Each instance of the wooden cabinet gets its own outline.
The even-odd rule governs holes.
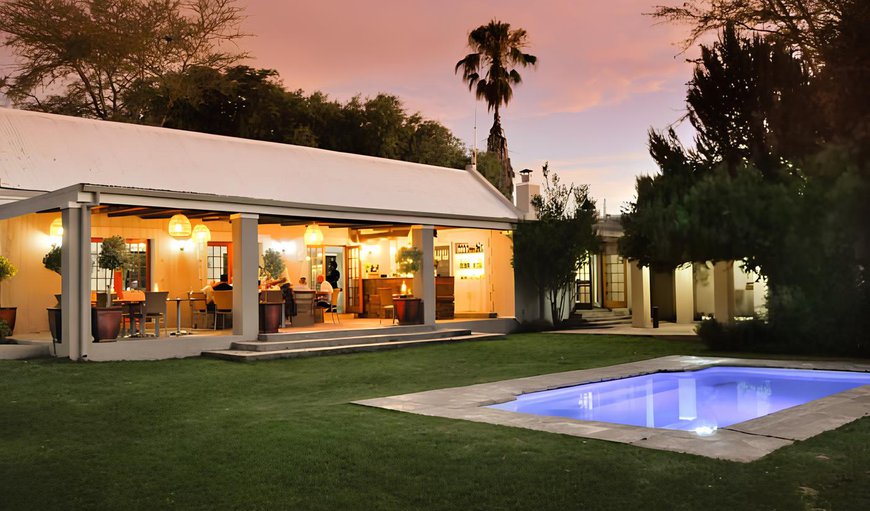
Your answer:
[[[436,319],[454,319],[454,277],[435,277],[436,299]]]

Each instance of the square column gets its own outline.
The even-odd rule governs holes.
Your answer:
[[[652,328],[651,309],[650,286],[650,275],[648,267],[640,267],[636,261],[629,261],[631,286],[631,294],[632,326],[638,328]]]
[[[241,213],[231,215],[233,251],[233,334],[242,336],[247,340],[253,340],[257,338],[259,325],[258,292],[258,266],[259,260],[258,237],[258,215]]]
[[[414,247],[422,252],[420,270],[414,274],[413,294],[423,300],[423,322],[427,325],[435,325],[436,297],[434,263],[434,226],[427,225],[412,229],[412,239]]]
[[[92,340],[91,329],[90,284],[90,246],[91,220],[89,207],[71,203],[61,211],[63,228],[61,269],[62,281],[62,293],[61,304],[62,316],[61,325],[63,342],[58,345],[59,353],[68,355],[72,361],[87,360],[88,348]]]
[[[677,267],[674,271],[674,276],[676,319],[677,324],[686,324],[694,322],[694,293],[693,266],[690,264]]]
[[[713,274],[714,312],[714,318],[717,322],[724,323],[732,323],[734,316],[734,284],[733,261],[722,261],[714,263]]]

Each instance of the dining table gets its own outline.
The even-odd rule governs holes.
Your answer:
[[[132,299],[117,299],[113,300],[113,304],[117,304],[126,307],[130,322],[130,333],[125,337],[132,338],[145,337],[144,328],[144,322],[145,316],[142,307],[145,304],[143,299],[134,298]]]

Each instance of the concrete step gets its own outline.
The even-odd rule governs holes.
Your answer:
[[[386,319],[383,326],[368,328],[354,328],[343,330],[303,330],[287,332],[282,332],[270,334],[258,334],[258,340],[271,342],[275,341],[290,340],[313,339],[326,339],[335,338],[385,334],[399,332],[406,333],[429,332],[435,331],[435,327],[431,325],[390,325],[389,320]]]
[[[285,340],[253,341],[233,342],[230,348],[235,350],[254,351],[261,352],[294,349],[301,349],[350,345],[373,344],[387,342],[406,341],[465,336],[472,334],[470,330],[428,330],[420,332],[403,330],[389,329],[384,333],[373,333],[367,328],[360,336],[360,329],[355,336],[347,335],[325,338],[296,338]]]
[[[468,335],[382,342],[294,349],[288,349],[269,351],[226,350],[204,351],[202,356],[233,361],[242,361],[247,362],[252,361],[269,360],[361,352],[377,351],[410,347],[469,341],[504,339],[504,334],[472,333]]]
[[[574,324],[573,328],[607,328],[615,326],[626,325],[631,324],[631,316],[624,318],[600,319],[596,320],[582,321]]]

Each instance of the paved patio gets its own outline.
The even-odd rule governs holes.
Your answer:
[[[697,337],[695,330],[697,323],[681,324],[666,322],[661,322],[659,328],[637,328],[630,325],[620,325],[611,327],[597,328],[589,328],[569,330],[559,330],[550,333],[568,334],[619,335],[677,337]]]
[[[841,426],[870,414],[870,384],[752,420],[716,430],[707,437],[693,432],[630,426],[617,424],[524,414],[484,407],[509,401],[522,394],[592,382],[623,378],[663,371],[695,370],[718,365],[725,365],[870,372],[870,365],[841,362],[817,362],[676,356],[670,356],[649,360],[600,368],[559,373],[359,401],[355,404],[424,415],[495,424],[623,443],[649,448],[693,454],[739,462],[752,462],[777,449]]]

